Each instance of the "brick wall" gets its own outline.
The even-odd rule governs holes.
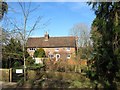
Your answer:
[[[71,54],[75,54],[75,48],[70,48],[70,51],[68,48],[64,47],[60,48],[42,48],[45,50],[47,57],[49,54],[53,54],[55,58],[56,56],[54,55],[58,54],[60,54],[61,59],[66,59],[68,54],[73,55]],[[36,50],[30,50],[30,48],[27,49],[27,50],[30,55],[30,56],[34,56],[33,55],[35,51]]]

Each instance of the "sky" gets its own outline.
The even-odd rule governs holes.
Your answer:
[[[29,19],[27,29],[29,30],[32,26],[35,20],[36,20],[39,15],[43,17],[38,26],[40,28],[38,28],[32,32],[31,36],[34,37],[40,37],[45,35],[43,34],[47,31],[48,32],[50,36],[69,36],[70,34],[70,30],[74,25],[79,23],[83,23],[87,25],[89,30],[91,26],[93,19],[94,21],[95,15],[93,11],[90,6],[87,5],[86,2],[32,2],[31,5],[31,9],[36,7],[36,6],[40,5],[40,7],[32,13],[29,15],[31,15]],[[22,20],[21,10],[18,3],[16,2],[8,2],[9,10],[7,14],[7,16],[16,22],[16,23],[20,28],[23,25]],[[48,25],[44,28],[41,27],[44,23]]]

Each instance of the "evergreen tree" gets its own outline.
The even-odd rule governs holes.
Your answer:
[[[120,69],[119,65],[120,63],[120,2],[92,2],[94,3],[89,3],[90,6],[92,4],[94,12],[95,10],[96,17],[92,25],[92,31],[91,31],[93,43],[94,51],[93,58],[91,59],[93,64],[91,66],[92,69],[91,70],[92,72],[95,71],[95,75],[94,73],[95,78],[93,78],[103,83],[104,87],[109,89],[110,88],[114,87],[114,83],[113,83],[116,77],[116,76]]]
[[[23,53],[22,46],[19,40],[17,40],[13,38],[11,38],[8,44],[3,45],[2,48],[2,67],[5,68],[9,68],[14,66],[14,63],[18,63],[20,64],[18,65],[23,64]],[[26,58],[29,56],[27,52],[25,49],[25,53],[27,53],[26,56]]]
[[[5,12],[6,13],[7,13],[8,7],[7,3],[2,1],[3,0],[0,0],[0,21],[3,17]]]
[[[46,56],[45,53],[44,49],[41,48],[37,49],[34,53],[34,57],[37,57],[42,58]]]

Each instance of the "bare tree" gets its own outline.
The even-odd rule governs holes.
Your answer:
[[[46,22],[41,22],[43,18],[44,17],[39,14],[35,15],[33,15],[35,11],[39,10],[40,5],[39,7],[39,5],[33,8],[33,6],[31,2],[18,2],[18,5],[20,10],[14,12],[18,14],[17,18],[18,20],[17,21],[14,17],[14,20],[9,18],[9,17],[6,16],[7,21],[11,24],[10,28],[12,28],[12,33],[16,34],[12,36],[16,36],[15,35],[19,36],[20,41],[21,40],[23,47],[23,51],[24,67],[24,81],[26,81],[26,68],[25,59],[26,61],[25,56],[25,49],[28,37],[30,36],[33,31],[41,27],[45,27],[47,26]],[[32,24],[31,25],[29,24],[32,20]],[[20,19],[18,19],[20,17],[22,18]],[[15,22],[18,21],[20,22]]]
[[[70,28],[70,35],[76,36],[78,43],[77,41],[78,47],[86,47],[84,46],[88,45],[88,43],[90,39],[89,40],[90,36],[89,31],[87,25],[83,23],[77,23],[79,24],[75,24],[72,28],[71,30]]]
[[[89,46],[91,45],[90,42],[91,44],[90,36],[90,32],[86,24],[82,23],[77,23],[79,24],[75,24],[72,28],[71,30],[70,28],[70,35],[72,35],[76,37],[77,43],[77,52],[78,50],[77,55],[77,59],[79,60],[83,58],[84,56],[84,58],[88,58],[88,55],[90,51],[89,47],[90,48]]]

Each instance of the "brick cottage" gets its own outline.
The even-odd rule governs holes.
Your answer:
[[[40,49],[38,48],[43,48],[45,52],[47,57],[51,59],[52,59],[54,58],[57,62],[60,58],[62,60],[66,60],[71,59],[72,56],[75,56],[77,48],[76,39],[76,38],[72,36],[62,37],[50,37],[48,33],[45,33],[44,37],[32,37],[28,38],[27,45],[27,50],[30,55],[31,56],[33,57],[35,50]]]

